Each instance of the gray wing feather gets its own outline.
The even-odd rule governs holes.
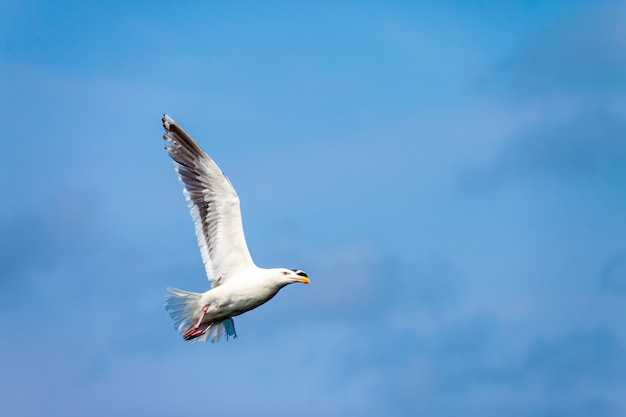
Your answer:
[[[187,200],[194,223],[199,246],[207,274],[214,287],[221,285],[236,269],[254,266],[253,262],[246,244],[241,215],[239,199],[229,180],[216,164],[184,130],[169,116],[164,115],[162,120],[165,131],[163,138],[169,143],[165,146],[174,162],[176,170],[184,187],[184,194]]]

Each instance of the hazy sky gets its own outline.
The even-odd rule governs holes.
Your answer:
[[[0,115],[4,144],[0,157],[0,413],[5,416],[495,416],[624,416],[626,407],[626,2],[613,1],[509,1],[461,2],[300,2],[0,1]],[[165,111],[181,124],[221,166],[239,192],[250,251],[259,266],[300,268],[308,272],[313,284],[288,286],[269,303],[236,319],[239,339],[217,344],[190,344],[177,335],[162,305],[167,285],[194,291],[208,290],[190,216],[171,162],[163,148],[161,117]]]

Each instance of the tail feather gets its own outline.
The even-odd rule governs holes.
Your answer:
[[[191,327],[195,324],[198,319],[199,303],[202,294],[173,288],[166,289],[173,294],[165,297],[166,302],[165,307],[167,312],[174,322],[174,328],[182,335]],[[214,343],[218,342],[224,334],[227,340],[231,337],[237,338],[233,318],[228,318],[222,321],[215,321],[201,324],[200,330],[205,330],[205,333],[192,340],[203,343],[210,339]]]
[[[192,318],[196,313],[201,295],[202,294],[182,290],[174,288],[167,288],[167,290],[173,294],[165,297],[166,302],[165,307],[168,314],[174,321],[174,327],[180,332],[192,326],[196,321]]]

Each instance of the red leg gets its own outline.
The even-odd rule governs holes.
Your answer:
[[[206,332],[206,328],[202,330],[198,330],[201,323],[208,310],[209,306],[208,305],[203,307],[201,316],[199,318],[195,324],[185,332],[183,336],[185,340],[189,340],[202,335]]]

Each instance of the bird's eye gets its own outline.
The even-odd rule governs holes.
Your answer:
[[[288,275],[288,272],[287,271],[283,271],[282,274],[284,275]]]

